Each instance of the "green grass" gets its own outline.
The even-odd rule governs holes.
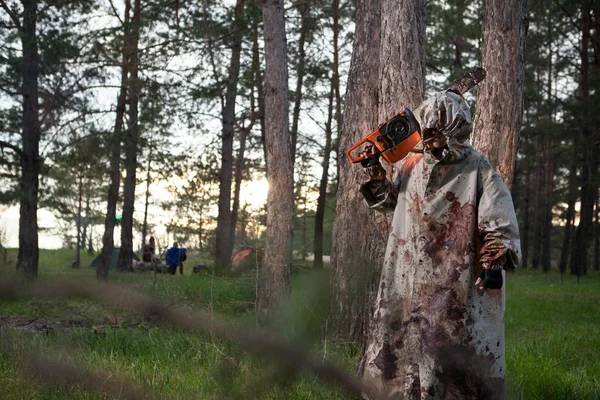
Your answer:
[[[173,327],[157,326],[90,300],[78,298],[52,302],[35,298],[24,300],[0,300],[0,317],[44,317],[50,320],[83,320],[83,328],[66,330],[54,329],[47,334],[18,331],[14,341],[17,353],[9,355],[0,353],[0,399],[101,399],[106,397],[75,386],[45,387],[21,372],[18,359],[24,350],[55,351],[68,348],[60,357],[95,370],[109,370],[139,385],[159,398],[240,399],[334,399],[353,398],[341,389],[327,385],[312,375],[303,375],[298,379],[292,379],[262,356],[254,355],[234,343],[205,335],[193,335]],[[592,271],[579,284],[567,274],[563,285],[557,272],[543,273],[531,270],[519,270],[507,277],[506,347],[507,369],[507,399],[600,399],[600,273]],[[185,276],[158,276],[155,283],[151,273],[110,273],[110,280],[146,293],[175,300],[193,308],[213,310],[216,316],[255,328],[254,307],[255,281],[252,274],[235,277],[213,276],[210,272],[192,276],[191,267],[196,260],[188,260]],[[322,329],[327,303],[327,271],[319,272],[302,269],[292,275],[292,292],[284,315],[274,323],[283,335],[312,349],[318,354],[323,354]],[[95,271],[87,266],[94,257],[84,254],[80,270],[71,269],[73,250],[42,251],[40,258],[39,280],[51,280],[66,277],[83,281],[94,279]],[[352,373],[359,351],[354,344],[332,344],[327,342],[327,357]],[[1,275],[11,275],[14,264],[1,271]]]
[[[525,399],[600,399],[600,273],[592,271],[577,284],[575,278],[565,274],[565,282],[561,285],[559,272],[554,271],[544,274],[538,271],[526,270],[518,270],[516,274],[508,277],[506,312],[506,352],[508,377],[515,393]]]

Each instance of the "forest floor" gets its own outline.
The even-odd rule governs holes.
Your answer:
[[[11,346],[0,351],[0,399],[96,399],[111,398],[78,386],[69,385],[49,386],[34,379],[22,367],[22,359],[33,354],[52,354],[54,359],[89,370],[106,371],[140,387],[157,398],[234,399],[355,399],[340,387],[329,385],[309,373],[292,376],[265,356],[253,354],[241,346],[209,334],[193,334],[172,326],[159,325],[150,319],[127,313],[81,296],[52,300],[34,297],[17,299],[0,298],[0,339]],[[519,270],[507,276],[506,327],[507,399],[600,399],[600,272],[592,271],[577,284],[576,278],[566,274],[563,285],[557,271],[545,272],[530,270]],[[207,272],[191,275],[191,266],[200,260],[189,258],[184,276],[156,275],[156,282],[152,273],[118,273],[111,270],[109,280],[130,289],[156,297],[169,304],[208,312],[213,318],[235,323],[249,331],[255,328],[254,300],[256,283],[252,274],[230,277],[219,277]],[[292,293],[284,316],[274,322],[279,334],[312,350],[319,359],[326,358],[351,374],[358,357],[358,347],[352,343],[333,343],[321,340],[327,301],[328,271],[315,271],[299,265],[292,275]],[[93,256],[83,254],[81,269],[71,269],[73,250],[45,250],[40,255],[39,281],[46,282],[69,279],[84,283],[95,278],[95,270],[89,267]],[[14,264],[0,267],[0,279],[9,278],[13,273]]]

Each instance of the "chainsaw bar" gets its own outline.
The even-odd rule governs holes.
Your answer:
[[[450,91],[458,94],[462,96],[464,94],[484,80],[486,76],[486,72],[485,68],[481,67],[477,67],[456,80],[450,85],[446,91]]]

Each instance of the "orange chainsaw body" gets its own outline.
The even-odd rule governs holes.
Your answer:
[[[347,152],[348,159],[353,163],[363,162],[367,162],[368,157],[361,153],[354,155],[358,148],[368,143],[373,145],[377,155],[382,157],[390,163],[394,163],[406,157],[415,147],[421,140],[420,126],[409,108],[405,108],[404,110],[381,125],[374,131],[369,134],[353,145]]]

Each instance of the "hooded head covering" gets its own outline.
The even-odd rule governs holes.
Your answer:
[[[427,129],[435,128],[441,132],[446,138],[450,149],[461,144],[468,139],[471,131],[472,124],[470,107],[462,97],[452,92],[439,92],[427,99],[420,105],[416,109],[414,114],[420,124],[422,133]]]

